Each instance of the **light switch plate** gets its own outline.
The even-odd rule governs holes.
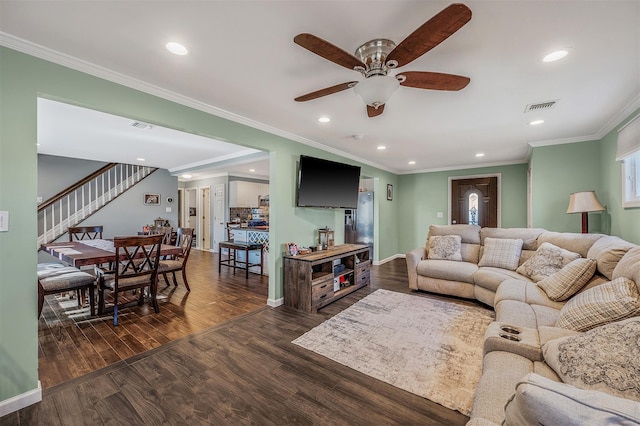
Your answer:
[[[165,211],[166,213],[170,213],[172,212],[172,208],[170,207],[166,207]]]
[[[437,212],[437,218],[443,218],[443,212]]]
[[[5,232],[9,231],[9,212],[7,211],[0,211],[0,232]]]

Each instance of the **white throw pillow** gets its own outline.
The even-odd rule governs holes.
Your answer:
[[[443,236],[430,236],[428,242],[428,259],[448,260],[457,261],[462,261],[461,250],[461,237],[458,235],[447,235]]]
[[[557,327],[565,328],[578,331],[586,331],[601,325],[631,317],[640,313],[640,295],[634,282],[625,278],[620,278],[589,289],[575,296],[565,304],[561,310],[556,323]]]
[[[523,239],[492,238],[488,237],[484,239],[484,244],[482,257],[479,262],[478,266],[495,267],[511,270],[515,270],[518,266],[520,256],[522,251]]]
[[[556,273],[538,282],[537,285],[544,290],[548,297],[554,301],[564,301],[578,292],[594,275],[597,265],[596,260],[592,259],[579,258],[574,260]]]
[[[564,337],[552,340],[543,345],[543,354],[545,362],[553,369],[564,382],[582,389],[596,390],[608,393],[619,397],[640,401],[640,331],[640,316],[604,325],[578,335]],[[640,411],[640,403],[636,405]]]
[[[535,253],[531,257],[518,267],[516,272],[527,277],[531,278],[532,281],[537,282],[556,273],[573,260],[580,258],[580,254],[569,251],[556,246],[548,242],[544,242],[538,248]]]
[[[548,425],[578,426],[589,425],[625,425],[638,424],[640,420],[640,407],[636,402],[617,397],[606,393],[592,390],[583,390],[564,383],[554,381],[535,373],[530,373],[517,383],[515,393],[507,403],[505,407],[505,425],[511,426]]]

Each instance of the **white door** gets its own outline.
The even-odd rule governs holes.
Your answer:
[[[219,252],[218,243],[226,240],[226,232],[225,215],[226,207],[224,202],[225,196],[225,184],[214,185],[213,214],[213,222],[214,226],[213,235],[214,242],[213,247],[214,252]]]
[[[211,248],[210,241],[210,187],[202,187],[200,190],[200,210],[201,214],[199,216],[200,220],[199,225],[199,229],[200,249],[204,250],[208,250]]]

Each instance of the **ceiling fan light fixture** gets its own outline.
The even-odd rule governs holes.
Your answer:
[[[355,93],[361,97],[365,104],[377,108],[387,102],[400,84],[398,80],[394,77],[388,76],[372,76],[358,83],[354,88]]]

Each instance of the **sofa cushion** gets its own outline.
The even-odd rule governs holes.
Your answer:
[[[629,250],[635,246],[635,245],[615,236],[605,236],[595,242],[589,250],[587,257],[592,258],[597,260],[598,271],[609,279],[613,279],[613,272],[618,263]]]
[[[575,294],[592,278],[596,268],[596,261],[593,259],[580,258],[573,261],[556,273],[538,282],[537,285],[544,290],[548,297],[554,301],[564,301]]]
[[[530,373],[517,383],[514,395],[510,398],[505,407],[505,420],[504,425],[563,425],[568,426],[628,424],[640,423],[640,410],[636,403],[599,391],[579,389],[570,385],[553,381],[534,373]]]
[[[480,233],[481,227],[477,225],[459,224],[453,225],[430,225],[429,230],[429,236],[444,235],[459,235],[461,238],[463,243],[476,244],[480,244]]]
[[[632,280],[640,287],[640,246],[636,246],[628,251],[618,263],[613,272],[612,279],[616,279],[622,277]]]
[[[564,303],[551,301],[543,290],[534,283],[515,279],[509,279],[504,281],[499,287],[496,293],[495,300],[496,305],[500,300],[511,300],[518,301],[529,304],[535,304],[549,306],[559,310],[564,306]]]
[[[579,331],[587,331],[600,325],[634,316],[640,313],[640,295],[634,282],[624,278],[619,278],[610,282],[597,286],[575,296],[567,302],[560,312],[556,326]]]
[[[571,252],[556,246],[550,243],[543,243],[530,258],[517,268],[518,273],[530,278],[535,282],[539,281],[558,272],[566,265],[570,262],[581,257],[578,253]]]
[[[461,237],[458,235],[448,235],[444,236],[429,236],[428,241],[428,259],[435,259],[457,261],[462,261],[461,250]]]
[[[492,228],[486,227],[481,229],[480,235],[483,246],[486,238],[517,239],[523,240],[522,250],[536,250],[538,246],[537,239],[545,230],[536,228]]]
[[[483,359],[483,373],[477,386],[474,401],[471,418],[480,417],[501,425],[504,419],[504,406],[513,393],[516,383],[524,376],[533,371],[533,362],[524,357],[503,351],[493,351],[486,354]]]
[[[528,304],[524,302],[512,300],[501,300],[495,304],[496,320],[497,321],[521,327],[536,328],[540,326],[553,326],[557,321],[559,310],[552,307],[532,304]]]
[[[629,319],[604,325],[579,335],[564,337],[550,341],[543,345],[544,360],[554,369],[564,382],[582,389],[597,390],[624,398],[640,401],[640,381],[638,375],[640,371],[639,341],[640,331],[640,316]]]
[[[513,279],[525,282],[529,282],[529,279],[518,274],[517,272],[500,268],[488,267],[480,267],[474,275],[474,282],[477,286],[488,289],[494,292],[496,292],[500,285],[507,280]]]
[[[589,250],[596,241],[604,236],[600,234],[592,234],[574,233],[562,232],[544,231],[539,237],[537,241],[539,246],[546,242],[552,243],[554,245],[579,254],[583,257],[591,257],[587,255]]]
[[[417,268],[418,275],[426,276],[433,278],[464,282],[473,284],[473,275],[478,270],[478,266],[475,264],[467,262],[457,262],[453,263],[447,260],[435,260],[427,259],[419,262]]]
[[[501,268],[515,271],[518,266],[520,255],[522,248],[523,240],[521,239],[493,238],[485,238],[482,256],[477,266],[484,266]]]

